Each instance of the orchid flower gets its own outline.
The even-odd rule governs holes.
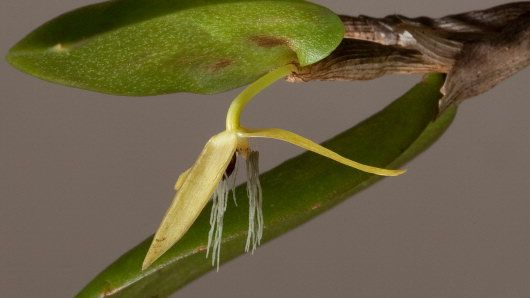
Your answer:
[[[219,264],[223,222],[223,216],[227,205],[229,188],[227,184],[227,179],[234,166],[234,157],[238,155],[246,159],[247,171],[247,192],[249,199],[249,226],[246,245],[246,251],[254,251],[260,243],[263,232],[262,195],[259,180],[258,159],[258,153],[249,148],[249,138],[269,138],[283,141],[313,152],[358,170],[382,176],[396,176],[402,174],[405,170],[388,170],[362,164],[348,159],[310,140],[289,131],[277,128],[259,129],[253,129],[242,127],[240,123],[240,116],[244,108],[256,94],[276,81],[291,74],[297,67],[293,65],[286,65],[268,73],[249,86],[233,100],[228,111],[226,121],[226,130],[212,137],[207,143],[193,166],[179,177],[175,186],[177,193],[162,222],[156,233],[142,265],[142,269],[146,269],[172,246],[183,237],[209,201],[213,199],[210,222],[211,226],[208,238],[208,245],[207,256],[212,250],[212,265]]]

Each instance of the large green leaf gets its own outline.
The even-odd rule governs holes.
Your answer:
[[[453,120],[456,108],[448,110],[433,122],[436,116],[438,100],[441,96],[439,90],[443,83],[443,75],[431,75],[382,111],[367,120],[324,143],[325,146],[347,157],[369,164],[382,167],[398,167],[423,151],[441,135]],[[261,175],[261,181],[263,189],[263,210],[265,219],[264,240],[268,241],[312,218],[380,179],[380,177],[356,171],[312,153],[304,153]],[[101,273],[79,293],[77,297],[164,297],[208,271],[213,269],[210,260],[205,260],[205,251],[209,226],[209,208],[205,208],[202,214],[183,238],[147,270],[141,271],[142,263],[152,238],[146,240],[120,258]],[[225,215],[221,261],[225,262],[243,253],[246,239],[248,219],[245,186],[239,186],[236,190],[239,206],[230,205]]]
[[[84,7],[60,16],[37,29],[12,48],[7,57],[8,61],[17,68],[40,78],[65,85],[111,94],[141,96],[179,92],[214,93],[228,90],[248,84],[273,69],[289,63],[312,64],[326,57],[341,41],[344,31],[343,24],[335,14],[326,8],[299,0],[116,0]]]

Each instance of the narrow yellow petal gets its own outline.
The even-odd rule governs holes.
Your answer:
[[[366,165],[359,163],[344,157],[316,143],[292,132],[276,128],[264,129],[245,129],[238,130],[238,135],[242,137],[253,137],[270,138],[284,141],[313,152],[326,157],[343,164],[365,172],[383,176],[397,176],[404,173],[406,170],[389,170]]]
[[[233,132],[229,132],[225,131],[211,138],[206,145],[192,168],[179,177],[180,182],[176,185],[179,190],[176,195],[161,224],[156,233],[142,265],[142,269],[146,269],[180,239],[188,230],[210,199],[219,182],[223,176],[228,165],[232,158],[237,146],[237,135]]]

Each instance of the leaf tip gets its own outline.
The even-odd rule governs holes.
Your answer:
[[[4,58],[11,66],[17,69],[19,69],[19,67],[17,65],[13,48],[11,48],[8,52]]]

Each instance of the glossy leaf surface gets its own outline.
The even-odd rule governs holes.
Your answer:
[[[438,91],[443,83],[443,76],[431,75],[404,95],[377,114],[326,142],[323,145],[346,157],[381,167],[398,167],[422,152],[442,135],[455,116],[456,108],[448,110],[433,122],[441,95]],[[265,219],[264,240],[268,241],[294,228],[337,204],[360,190],[381,179],[381,177],[356,171],[313,153],[306,152],[261,175],[261,180],[263,191],[263,210]],[[120,258],[101,273],[79,293],[77,297],[164,297],[214,268],[205,256],[209,223],[210,208],[207,207],[185,236],[164,255],[145,271],[141,271],[142,262],[152,238],[146,240]],[[239,206],[230,205],[225,214],[221,261],[225,262],[244,253],[245,242],[247,235],[248,216],[245,185],[236,188]]]
[[[293,0],[116,0],[84,7],[62,15],[38,28],[12,48],[7,57],[8,61],[18,69],[40,78],[65,85],[111,94],[139,96],[164,94],[177,92],[214,93],[225,91],[248,84],[273,69],[290,63],[311,64],[325,58],[340,42],[344,33],[344,27],[338,16],[326,8],[305,1]]]

